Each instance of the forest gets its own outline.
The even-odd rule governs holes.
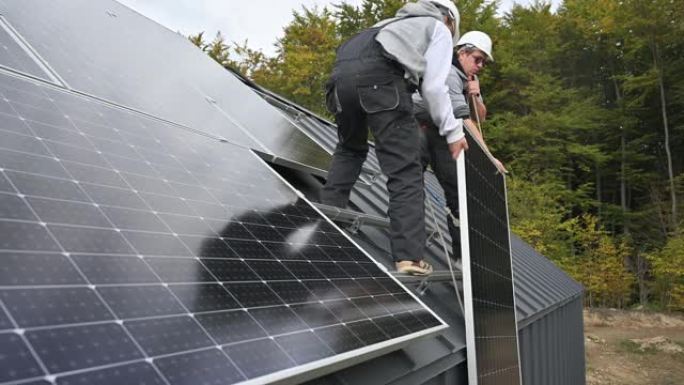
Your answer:
[[[556,8],[542,1],[500,12],[496,1],[460,0],[455,2],[461,13],[460,33],[478,29],[493,37],[495,62],[488,64],[481,75],[481,88],[489,115],[482,128],[489,147],[511,172],[507,176],[511,229],[585,286],[585,305],[592,307],[639,307],[684,312],[684,0],[565,0]],[[210,38],[201,32],[188,38],[224,67],[239,72],[261,85],[331,120],[324,107],[323,86],[330,73],[338,45],[357,32],[395,14],[406,0],[363,0],[358,6],[341,1],[329,7],[293,9],[293,18],[275,44],[276,52],[272,57],[249,47],[249,41],[235,42],[220,33]]]

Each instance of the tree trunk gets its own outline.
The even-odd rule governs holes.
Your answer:
[[[629,235],[629,231],[627,200],[626,172],[626,146],[625,131],[623,127],[621,134],[621,158],[620,181],[620,200],[623,217],[623,235]]]
[[[646,305],[648,300],[648,286],[647,279],[648,267],[647,262],[642,256],[641,252],[637,252],[636,259],[636,274],[639,290],[639,300],[641,305]]]
[[[668,238],[668,220],[666,210],[664,207],[666,204],[663,200],[661,194],[661,190],[651,186],[650,193],[650,199],[656,208],[659,220],[660,230],[664,239]]]
[[[660,56],[657,43],[653,41],[651,41],[654,64],[657,72],[660,97],[661,110],[663,123],[666,157],[667,155],[668,174],[670,187],[671,209],[671,231],[675,231],[678,225],[677,214],[677,209],[676,194],[672,161],[669,139],[669,128],[665,94],[663,74],[660,65]]]
[[[623,221],[622,225],[623,227],[623,235],[629,235],[629,226],[627,214],[628,209],[627,200],[626,170],[626,128],[622,125],[620,126],[621,132],[621,150],[620,173],[620,202],[622,211]],[[622,104],[622,94],[617,81],[614,77],[613,82],[618,106],[624,111]]]
[[[601,218],[602,210],[602,204],[601,197],[602,199],[601,188],[601,177],[600,170],[598,162],[596,164],[596,197],[598,208],[598,217]]]

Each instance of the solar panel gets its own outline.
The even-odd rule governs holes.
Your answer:
[[[303,200],[250,150],[216,140],[154,119],[46,85],[0,74],[0,95],[12,109],[0,113],[0,384],[31,383],[86,384],[204,384],[305,379],[398,347],[411,340],[437,332],[447,326]]]
[[[39,0],[1,0],[0,12],[32,47],[61,77],[71,88],[227,139],[232,142],[248,146],[297,164],[326,171],[331,157],[289,119],[189,42],[186,37],[162,27],[113,0],[58,0],[47,2]]]
[[[12,36],[6,24],[0,15],[0,49],[2,49],[2,55],[0,55],[0,67],[4,66],[33,76],[48,80],[49,78],[46,74],[18,43]],[[0,107],[0,111],[4,110]]]
[[[459,207],[462,252],[468,371],[469,385],[508,385],[521,383],[515,308],[514,285],[512,270],[505,179],[497,170],[486,153],[471,135],[467,133],[470,149],[458,159]]]

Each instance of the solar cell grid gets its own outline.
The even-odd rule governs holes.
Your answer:
[[[286,186],[249,151],[83,98],[0,77],[0,97],[7,88],[25,88],[44,110],[8,102],[13,114],[0,114],[0,133],[10,139],[0,145],[0,284],[0,346],[12,348],[0,364],[17,366],[12,378],[0,378],[0,382],[54,378],[58,384],[113,381],[182,383],[194,372],[199,382],[240,381],[363,347],[443,326],[437,318],[431,326],[420,320],[421,329],[398,328],[401,322],[387,323],[390,303],[401,303],[403,290],[371,261],[360,257],[353,245]],[[359,330],[341,323],[364,320],[378,330],[367,339]],[[255,368],[264,355],[280,361]],[[278,347],[270,352],[253,351],[266,345]],[[234,200],[235,191],[255,193]],[[413,301],[416,309],[422,306],[406,293],[403,301]],[[254,355],[242,357],[235,353],[247,350]]]
[[[466,332],[468,347],[469,383],[484,385],[517,384],[521,382],[518,352],[517,330],[511,261],[507,208],[504,177],[500,175],[486,154],[468,133],[468,139],[475,143],[465,155],[459,159],[459,203],[461,219],[461,239],[464,264],[464,287],[466,312]]]

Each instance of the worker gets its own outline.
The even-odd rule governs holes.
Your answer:
[[[375,149],[382,171],[388,179],[391,252],[398,272],[414,275],[430,275],[433,266],[423,260],[425,243],[424,198],[418,126],[414,116],[411,94],[417,89],[429,103],[429,114],[443,135],[447,136],[451,153],[455,156],[468,146],[462,128],[456,121],[450,103],[446,81],[451,61],[451,50],[458,37],[459,13],[452,0],[420,0],[415,3],[408,3],[398,10],[395,17],[382,21],[352,37],[339,47],[331,77],[326,86],[326,107],[335,115],[339,140],[334,153],[327,179],[320,196],[322,203],[339,207],[346,207],[351,189],[358,178],[368,151],[368,126],[375,140]]]
[[[465,125],[483,147],[485,151],[489,152],[480,130],[479,123],[485,120],[487,111],[481,95],[479,81],[477,76],[483,69],[488,62],[493,62],[491,38],[485,32],[475,31],[465,33],[458,41],[454,49],[453,62],[447,80],[452,107],[457,123],[461,127]],[[453,220],[458,216],[457,165],[445,139],[440,133],[438,128],[432,120],[425,102],[419,94],[413,94],[416,116],[421,128],[421,136],[422,152],[421,159],[424,168],[430,165],[444,191],[448,209],[451,217],[447,221],[452,241],[452,249],[458,266],[460,263],[460,234]],[[492,156],[494,164],[501,173],[507,172],[503,164]]]

